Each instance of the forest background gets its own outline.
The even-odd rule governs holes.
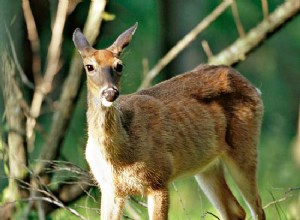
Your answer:
[[[139,26],[130,45],[121,56],[125,65],[122,80],[122,94],[132,93],[138,89],[164,80],[192,69],[200,64],[209,63],[232,65],[261,90],[265,108],[259,152],[258,184],[268,219],[300,219],[300,136],[299,104],[300,92],[300,15],[300,0],[254,0],[250,1],[240,0],[233,1],[207,0],[156,0],[130,1],[114,0],[109,1],[99,0],[90,1],[66,0],[19,0],[13,1],[1,0],[0,29],[1,72],[0,109],[1,120],[0,133],[0,194],[1,198],[0,213],[3,218],[11,216],[16,219],[98,219],[100,194],[89,177],[87,164],[84,159],[84,151],[86,140],[86,80],[78,54],[72,42],[72,33],[77,26],[84,30],[89,40],[94,43],[95,48],[104,48],[110,45],[121,32],[138,22]],[[179,180],[170,185],[171,194],[170,219],[216,219],[216,213],[192,177]],[[134,219],[146,219],[145,198],[131,197],[124,216]],[[259,33],[251,40],[257,44],[250,45],[251,53],[243,52],[243,43],[247,46],[248,33],[262,24],[267,30],[261,39]],[[175,47],[174,59],[170,54],[166,57],[167,63],[157,62],[180,40],[192,30],[193,37],[189,43]],[[273,14],[279,9],[288,14],[280,24],[271,28]],[[241,200],[241,197],[234,186],[235,195]],[[256,30],[263,35],[264,28]],[[234,44],[238,39],[241,44]],[[221,51],[227,52],[223,57]]]

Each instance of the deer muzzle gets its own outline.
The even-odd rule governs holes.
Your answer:
[[[103,90],[102,95],[103,99],[106,99],[102,101],[102,104],[107,107],[110,107],[115,100],[119,97],[119,91],[115,88],[108,88]]]

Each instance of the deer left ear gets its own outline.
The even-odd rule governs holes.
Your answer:
[[[73,34],[73,38],[72,38],[75,45],[77,49],[80,53],[81,54],[88,50],[87,49],[91,48],[91,47],[85,36],[83,34],[79,28],[76,28]]]
[[[136,21],[135,25],[128,29],[119,36],[111,46],[107,48],[107,49],[111,51],[118,56],[120,55],[122,51],[130,42],[138,26],[138,24]]]

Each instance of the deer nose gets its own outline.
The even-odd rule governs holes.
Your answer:
[[[109,102],[113,102],[114,101],[118,98],[119,94],[119,91],[117,89],[113,88],[108,88],[104,90],[103,93],[104,98]]]

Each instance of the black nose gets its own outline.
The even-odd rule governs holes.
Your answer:
[[[113,88],[107,88],[109,89],[105,89],[103,92],[103,95],[108,102],[112,102],[116,100],[117,99],[119,95],[119,91],[117,89]]]

